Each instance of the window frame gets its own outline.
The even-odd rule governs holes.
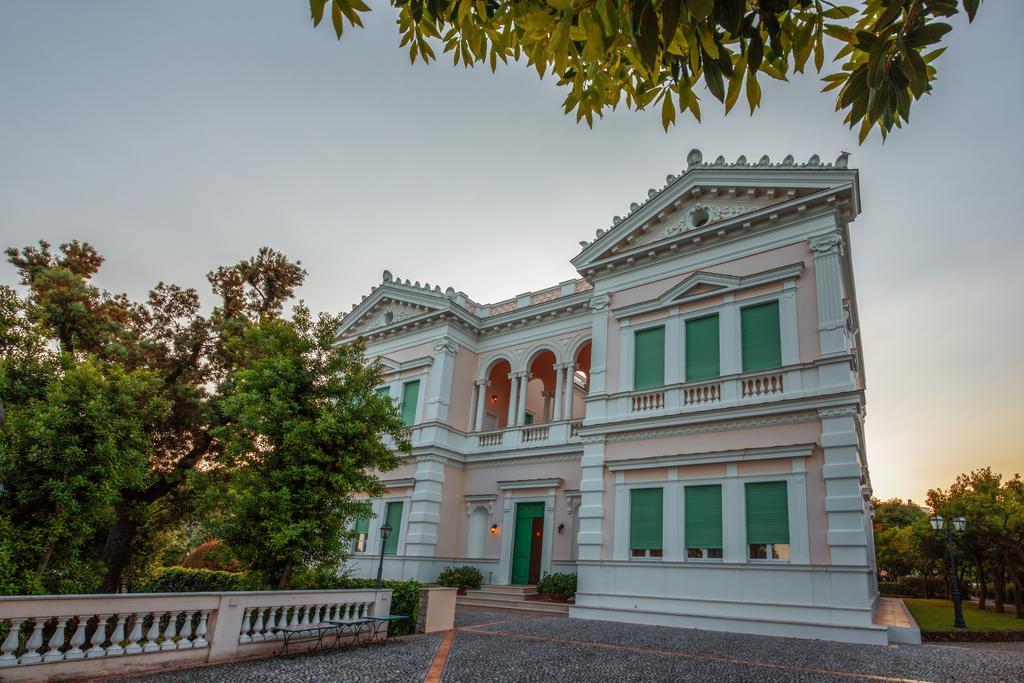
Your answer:
[[[626,527],[627,537],[626,541],[627,559],[637,561],[660,561],[664,559],[666,548],[666,518],[665,511],[666,489],[669,489],[668,482],[644,482],[631,485],[626,489],[627,495],[627,504]],[[660,548],[653,549],[647,548],[633,548],[633,542],[632,526],[633,520],[633,495],[635,491],[647,491],[649,490],[659,490],[661,501],[661,535]],[[643,554],[633,555],[638,551]]]
[[[735,301],[736,311],[738,367],[741,374],[767,373],[780,370],[785,366],[784,332],[782,324],[783,310],[782,293],[774,293],[770,295]],[[744,345],[743,326],[743,312],[746,310],[772,304],[776,305],[778,340],[778,364],[773,366],[755,369],[746,370],[746,359],[743,350]]]
[[[794,534],[794,518],[789,512],[793,502],[791,475],[779,474],[781,475],[764,475],[753,478],[744,478],[741,482],[741,489],[743,497],[743,515],[742,520],[745,562],[760,563],[789,564],[793,561],[792,557]],[[787,538],[787,543],[750,543],[749,528],[748,507],[749,503],[748,488],[749,484],[765,484],[768,483],[783,484],[786,498]],[[787,559],[772,558],[773,546],[787,546]],[[753,558],[751,548],[756,545],[765,545],[765,558]]]
[[[681,315],[682,335],[682,351],[681,355],[682,371],[682,383],[688,383],[712,382],[719,379],[723,376],[722,369],[722,345],[723,307],[719,305]],[[699,321],[712,317],[716,318],[717,364],[717,373],[712,376],[696,379],[689,379],[690,365],[688,361],[688,357],[690,346],[687,331],[690,323]]]
[[[720,563],[724,561],[726,541],[726,511],[727,503],[725,481],[719,478],[706,480],[698,479],[692,479],[680,480],[682,497],[679,503],[679,508],[682,512],[680,530],[683,561]],[[720,522],[721,548],[689,547],[686,530],[686,526],[688,517],[686,508],[687,490],[692,487],[702,487],[705,486],[715,486],[719,487],[720,511]],[[690,557],[689,553],[691,549],[702,551],[702,557]],[[718,550],[721,557],[709,557],[710,550]]]

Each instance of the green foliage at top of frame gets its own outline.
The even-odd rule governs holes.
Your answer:
[[[700,84],[729,111],[743,94],[752,114],[761,103],[763,78],[785,80],[811,65],[819,73],[826,71],[824,91],[837,90],[836,109],[846,112],[845,123],[858,127],[861,142],[876,126],[883,136],[908,122],[912,103],[931,91],[937,74],[933,62],[944,50],[937,45],[953,27],[945,20],[963,11],[973,22],[982,0],[862,0],[841,6],[825,0],[553,0],[501,2],[497,0],[389,0],[399,10],[398,27],[411,61],[435,61],[442,50],[458,65],[486,64],[494,71],[499,62],[524,61],[541,75],[552,74],[568,91],[562,107],[592,126],[594,119],[623,103],[631,110],[659,106],[666,131],[679,113],[701,118]],[[339,40],[347,26],[363,26],[361,15],[372,10],[361,0],[309,0],[313,24],[318,25],[328,16]],[[825,69],[827,46],[834,47],[839,69]]]

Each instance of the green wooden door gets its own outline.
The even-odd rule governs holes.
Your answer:
[[[519,503],[516,507],[516,520],[513,541],[511,583],[524,585],[529,583],[529,576],[531,560],[531,545],[533,529],[533,519],[544,517],[544,505],[541,501],[534,503]]]

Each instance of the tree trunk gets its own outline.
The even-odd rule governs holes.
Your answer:
[[[1024,594],[1024,574],[1016,573],[1014,577],[1014,601],[1016,618],[1020,619],[1024,619]]]
[[[1005,566],[1001,559],[997,564],[994,576],[994,611],[998,613],[1003,612],[1005,600]]]
[[[977,560],[977,571],[979,586],[979,609],[983,611],[986,607],[988,595],[987,588],[987,577],[983,560],[980,556]]]
[[[289,560],[285,566],[278,584],[278,589],[282,590],[287,589],[294,567],[293,562]]]
[[[120,503],[117,508],[115,520],[108,532],[103,551],[102,560],[106,568],[106,573],[98,591],[102,593],[116,593],[121,591],[123,574],[131,558],[132,549],[139,529],[139,522],[129,503]]]

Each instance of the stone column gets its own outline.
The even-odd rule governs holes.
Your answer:
[[[565,419],[573,419],[573,414],[574,389],[575,385],[574,378],[575,367],[573,363],[569,363],[565,365],[564,400],[563,415]]]
[[[525,416],[528,384],[531,377],[529,372],[521,372],[519,378],[518,393],[519,399],[517,409],[515,425],[522,426],[525,422]]]
[[[563,379],[564,365],[556,363],[553,367],[555,371],[556,379],[554,397],[554,409],[553,420],[557,421],[562,419],[564,402],[563,393],[564,388]]]
[[[519,391],[520,375],[514,371],[508,374],[510,381],[509,401],[506,427],[511,427],[517,425],[516,413],[517,415],[516,407]]]
[[[815,281],[817,298],[819,339],[822,355],[845,353],[850,349],[846,332],[846,318],[843,303],[844,292],[840,260],[843,246],[841,237],[838,233],[834,233],[811,240],[810,247],[814,255]]]
[[[554,390],[542,390],[542,397],[544,398],[543,407],[543,422],[550,422],[553,418],[552,407],[554,396]]]
[[[424,455],[416,458],[415,484],[411,497],[405,545],[405,555],[417,557],[433,557],[435,553],[440,515],[440,506],[442,499],[442,490],[445,479],[444,458],[436,455]]]
[[[434,361],[431,369],[425,419],[443,421],[447,420],[451,394],[453,369],[455,357],[459,349],[458,344],[446,336],[433,342]]]
[[[475,431],[480,432],[482,429],[487,397],[487,390],[490,385],[489,380],[479,380],[476,382],[477,392],[475,423]]]

